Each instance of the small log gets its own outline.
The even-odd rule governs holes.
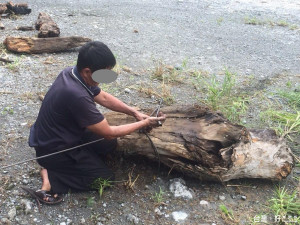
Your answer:
[[[35,29],[31,26],[19,26],[21,27],[16,27],[16,30],[25,31],[31,31]]]
[[[91,39],[83,37],[76,36],[73,36],[69,37],[64,37],[46,38],[42,38],[20,37],[8,37],[4,40],[4,44],[9,51],[20,53],[31,53],[35,54],[44,53],[49,53],[65,51],[73,48],[81,46],[90,41],[91,41]]]
[[[279,139],[272,130],[248,130],[243,126],[231,123],[220,114],[212,111],[204,107],[171,107],[161,109],[168,116],[162,127],[153,129],[149,134],[158,151],[160,162],[173,169],[181,171],[188,175],[204,180],[212,180],[222,182],[242,178],[259,178],[275,180],[280,180],[286,177],[290,174],[294,163],[291,151],[288,147],[283,139]],[[150,143],[144,134],[136,132],[118,139],[118,150],[124,152],[125,155],[142,155],[154,160],[158,160]],[[136,121],[133,118],[119,113],[111,112],[104,115],[111,125],[118,125]]]
[[[31,13],[31,9],[28,8],[28,4],[24,3],[19,3],[15,4],[11,2],[9,2],[5,5],[7,6],[7,10],[11,13],[13,13],[17,15],[24,15],[29,14]]]
[[[58,37],[60,34],[60,30],[58,26],[52,19],[48,14],[41,12],[43,13],[39,13],[39,15],[37,21],[35,25],[36,30],[38,30],[39,31],[38,36],[40,38],[54,37]]]

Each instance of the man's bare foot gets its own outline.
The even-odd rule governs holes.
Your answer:
[[[49,180],[48,175],[47,169],[43,168],[42,167],[40,173],[42,180],[42,185],[41,190],[46,191],[50,191],[51,189],[51,185]],[[49,200],[48,197],[46,197],[42,200],[48,201]],[[55,198],[59,196],[56,194],[53,195],[54,199]]]

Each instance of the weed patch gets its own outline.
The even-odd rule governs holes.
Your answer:
[[[96,189],[98,192],[100,197],[102,197],[104,189],[108,187],[110,187],[114,184],[111,183],[114,182],[107,179],[99,178],[98,178],[94,180],[91,186],[91,188]]]
[[[211,107],[214,110],[218,110],[222,112],[228,119],[234,122],[239,122],[241,115],[247,111],[248,107],[249,98],[246,97],[241,94],[234,91],[236,84],[235,74],[228,72],[230,71],[225,71],[224,81],[219,82],[214,74],[210,79],[204,77],[201,73],[195,74],[194,78],[194,84],[197,88],[199,90],[201,86],[205,95],[204,103]]]
[[[285,221],[289,220],[289,222],[298,223],[300,222],[300,203],[299,199],[297,195],[297,191],[294,191],[290,194],[285,187],[281,188],[282,187],[279,187],[275,189],[274,197],[269,200],[270,204],[269,207],[275,216],[277,220],[276,222],[280,222],[286,225]]]

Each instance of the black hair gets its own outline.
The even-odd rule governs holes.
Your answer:
[[[116,60],[113,54],[109,48],[103,43],[98,41],[93,41],[87,43],[80,48],[77,61],[77,67],[78,71],[80,71],[85,68],[89,68],[93,72],[100,69],[113,68],[116,64]]]

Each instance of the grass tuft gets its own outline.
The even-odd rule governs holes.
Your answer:
[[[270,203],[269,207],[272,211],[274,214],[280,221],[276,221],[285,223],[284,222],[285,219],[292,218],[294,223],[299,223],[300,221],[300,201],[297,195],[297,191],[293,191],[290,195],[285,187],[281,188],[282,187],[279,187],[275,189],[274,197],[269,200]]]
[[[102,197],[104,189],[108,187],[110,187],[114,184],[112,184],[113,181],[106,179],[100,178],[98,178],[94,180],[91,186],[91,188],[98,190],[99,196]]]

